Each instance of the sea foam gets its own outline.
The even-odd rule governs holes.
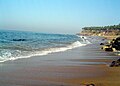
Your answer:
[[[47,55],[51,53],[62,52],[68,50],[73,49],[78,47],[87,45],[87,43],[85,44],[86,43],[83,44],[78,41],[75,42],[71,44],[66,46],[67,47],[62,47],[50,48],[39,51],[36,51],[32,52],[28,55],[19,56],[15,57],[16,56],[12,57],[11,54],[13,54],[9,52],[5,52],[5,54],[1,57],[0,55],[0,62],[3,62],[11,60],[13,61],[14,60],[24,58],[29,58],[33,56],[40,56]],[[19,50],[16,51],[21,52]],[[4,58],[3,59],[3,57],[4,57]]]

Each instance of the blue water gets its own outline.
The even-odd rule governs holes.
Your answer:
[[[27,58],[32,56],[41,55],[46,55],[50,53],[65,51],[69,49],[72,49],[78,47],[83,46],[87,44],[87,41],[82,39],[82,38],[76,35],[59,34],[51,34],[39,33],[31,32],[15,31],[10,31],[0,30],[0,62],[4,62],[9,60],[13,60],[21,58]]]

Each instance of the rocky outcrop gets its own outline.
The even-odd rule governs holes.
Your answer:
[[[112,61],[112,63],[108,66],[112,67],[116,67],[120,66],[120,58],[116,61]]]
[[[102,46],[101,50],[102,49],[106,51],[117,51],[115,50],[119,51],[120,49],[120,37],[116,37],[118,38],[112,40],[109,44]]]
[[[120,50],[120,37],[119,37],[114,40],[112,40],[111,44],[113,48],[117,49],[115,50]]]

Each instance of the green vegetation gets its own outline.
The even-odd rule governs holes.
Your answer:
[[[120,30],[120,24],[116,25],[109,26],[97,27],[85,27],[81,29],[85,30]]]
[[[77,33],[81,35],[92,36],[102,36],[108,39],[116,38],[116,37],[120,36],[120,24],[116,25],[109,26],[95,27],[85,27],[81,29],[83,30],[79,33]]]

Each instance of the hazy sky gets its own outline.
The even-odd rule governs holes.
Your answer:
[[[87,26],[101,26],[108,25],[119,24],[120,22],[120,0],[0,0],[0,29],[19,30],[34,31],[54,33],[74,33],[79,32],[82,27]]]

